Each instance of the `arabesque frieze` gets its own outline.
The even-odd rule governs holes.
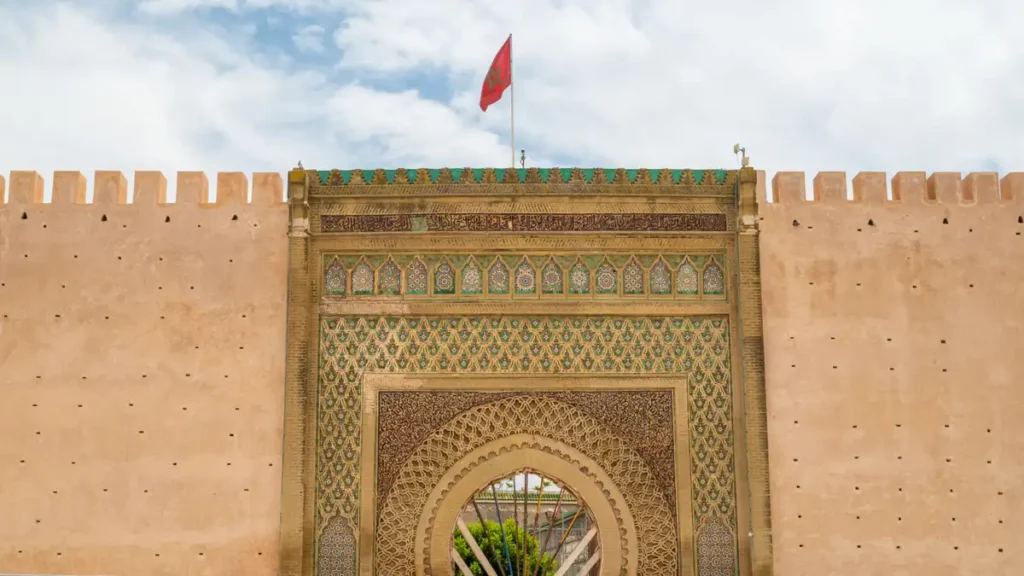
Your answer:
[[[587,298],[646,297],[680,299],[724,299],[726,294],[725,254],[647,253],[602,254],[574,253],[396,253],[371,254],[330,253],[323,256],[323,296],[330,298],[347,298],[367,296],[402,297],[472,297],[502,299],[527,298]]]

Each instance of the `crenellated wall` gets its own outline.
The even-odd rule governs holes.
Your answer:
[[[85,204],[87,180],[78,172],[57,172],[52,179],[52,203],[42,203],[46,183],[34,172],[12,172],[0,185],[11,189],[0,210],[0,571],[61,574],[272,575],[278,568],[287,283],[287,217],[280,174],[258,173],[250,180],[242,173],[220,173],[215,177],[216,201],[206,201],[211,184],[202,172],[177,173],[177,202],[168,204],[166,178],[158,172],[135,172],[131,204],[127,177],[117,172],[95,173],[93,201]],[[891,200],[884,173],[862,173],[853,178],[853,200],[847,200],[846,174],[832,171],[813,177],[813,199],[807,200],[803,173],[781,172],[769,183],[764,172],[759,174],[761,270],[775,574],[994,574],[1023,574],[1024,502],[1024,287],[1024,174],[899,173],[892,179]]]
[[[1024,574],[1024,488],[1024,266],[1024,174],[974,174],[901,172],[892,179],[892,200],[888,200],[885,173],[862,173],[853,178],[853,200],[848,200],[845,173],[825,172],[813,178],[813,200],[805,200],[805,174],[785,171],[772,178],[773,204],[760,204],[761,252],[773,541],[776,574],[1003,575]],[[768,187],[764,173],[759,174],[761,198]]]
[[[134,202],[126,205],[128,181],[120,172],[96,172],[93,203],[85,204],[86,178],[77,171],[54,174],[52,203],[41,204],[45,183],[35,172],[12,172],[8,204],[0,204],[0,515],[0,572],[74,574],[217,575],[271,575],[277,572],[285,331],[287,227],[281,175],[253,174],[252,204],[247,202],[249,183],[244,173],[217,174],[215,203],[205,203],[209,184],[204,173],[177,174],[177,203],[166,204],[166,178],[158,172],[134,173]]]

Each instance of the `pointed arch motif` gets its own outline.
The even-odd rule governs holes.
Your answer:
[[[644,271],[635,258],[632,258],[623,269],[623,293],[631,295],[639,295],[644,293],[644,284],[645,276]]]
[[[653,295],[670,295],[672,291],[671,274],[669,266],[662,258],[658,258],[651,270],[650,277],[650,290]]]
[[[354,295],[372,295],[374,291],[374,273],[373,269],[365,259],[361,259],[352,271],[352,291]]]
[[[509,273],[507,267],[501,258],[497,258],[488,271],[488,293],[502,295],[509,294]]]
[[[515,294],[527,295],[536,294],[537,290],[537,284],[536,271],[530,263],[528,258],[524,257],[517,267],[515,273]]]
[[[475,258],[471,256],[464,265],[461,274],[461,294],[477,295],[483,293],[483,275],[482,270]]]
[[[564,294],[564,275],[561,267],[555,262],[554,258],[550,258],[548,262],[544,267],[541,276],[541,290],[543,294]]]
[[[698,273],[696,268],[689,258],[685,258],[679,268],[676,280],[676,293],[683,295],[698,295]]]
[[[582,259],[578,259],[571,269],[569,275],[569,293],[577,295],[585,294],[588,295],[591,293],[591,278],[590,270]]]
[[[428,287],[428,274],[426,265],[417,257],[412,260],[407,267],[405,273],[406,293],[412,295],[426,295]]]
[[[618,289],[618,284],[617,273],[615,268],[606,258],[598,267],[595,273],[595,279],[596,289],[598,294],[616,294]]]
[[[709,295],[723,295],[725,291],[725,286],[724,275],[722,269],[717,262],[717,258],[710,258],[703,271],[703,293]]]
[[[439,295],[451,295],[455,293],[455,271],[453,267],[447,259],[443,259],[434,270],[434,294]]]
[[[345,295],[347,287],[347,272],[338,258],[333,258],[330,264],[325,271],[325,292],[329,295]]]
[[[397,295],[401,294],[401,271],[395,262],[389,258],[381,267],[378,271],[377,278],[377,293],[381,295]]]

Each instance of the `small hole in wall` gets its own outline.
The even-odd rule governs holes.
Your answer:
[[[238,216],[237,215],[233,215],[232,217],[232,221],[236,221],[238,220]]]
[[[857,228],[857,231],[860,232],[863,230],[861,228]]]
[[[971,233],[973,232],[973,228],[969,228],[969,232]]]
[[[101,218],[101,221],[106,222],[108,219],[106,215],[104,213]]]
[[[171,220],[169,216],[166,216],[165,219],[164,223],[169,223]]]
[[[1019,216],[1017,221],[1019,225],[1020,224],[1024,224],[1024,216]]]
[[[21,219],[23,220],[27,220],[28,218],[27,213],[25,212],[23,212],[22,216],[21,214]]]
[[[870,226],[874,226],[875,224],[874,225],[873,219],[869,219],[868,224]]]
[[[795,227],[799,226],[799,222],[798,221],[794,219],[792,222],[792,225]]]
[[[813,229],[813,226],[808,226],[808,229]]]
[[[942,224],[948,224],[948,220],[947,218],[943,218]]]

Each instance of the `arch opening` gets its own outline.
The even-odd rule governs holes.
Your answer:
[[[465,502],[452,529],[451,554],[452,573],[458,576],[473,576],[478,574],[514,576],[590,576],[601,572],[601,535],[594,514],[583,497],[562,480],[530,467],[524,467],[491,479]]]

